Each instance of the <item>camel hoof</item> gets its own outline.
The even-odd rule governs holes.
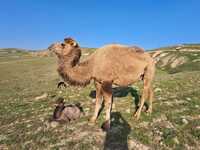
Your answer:
[[[96,119],[93,117],[92,116],[89,120],[89,124],[93,125],[96,124]]]
[[[137,112],[132,116],[137,120],[139,120],[140,116],[141,115]]]
[[[138,111],[136,111],[133,115],[133,117],[137,117],[138,113]]]
[[[146,113],[151,114],[152,113],[152,109],[148,109],[146,112]]]
[[[110,127],[110,121],[105,121],[102,125],[101,127],[103,131],[107,131],[105,132],[109,131]]]
[[[138,114],[136,117],[136,120],[139,120],[140,116]]]

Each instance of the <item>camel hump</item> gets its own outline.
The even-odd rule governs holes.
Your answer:
[[[99,48],[102,49],[110,49],[123,48],[127,48],[128,46],[120,44],[114,43],[110,44],[108,44],[101,47]]]
[[[127,49],[128,50],[129,49],[136,52],[143,53],[146,51],[142,48],[137,46],[130,46],[119,44],[109,44],[107,45],[106,45],[100,48],[101,49],[107,49],[105,50],[112,49]]]
[[[146,51],[142,48],[137,46],[131,46],[130,48],[135,51],[137,52],[144,53]]]

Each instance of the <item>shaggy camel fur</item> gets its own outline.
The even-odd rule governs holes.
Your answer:
[[[153,91],[151,85],[154,75],[155,67],[153,58],[147,53],[142,49],[138,47],[128,47],[123,45],[117,44],[113,44],[107,45],[98,49],[92,54],[82,62],[79,61],[81,56],[81,50],[77,42],[71,38],[66,38],[63,43],[58,43],[52,44],[48,49],[52,51],[57,55],[58,59],[58,68],[57,70],[61,77],[70,85],[85,86],[90,83],[91,80],[94,80],[96,89],[96,102],[94,114],[90,120],[91,122],[95,123],[96,119],[97,119],[102,102],[102,96],[105,104],[106,112],[106,120],[108,128],[110,127],[110,115],[112,104],[112,84],[120,86],[127,86],[132,84],[139,80],[143,79],[144,84],[142,96],[140,101],[140,105],[135,114],[136,119],[139,119],[143,105],[144,105],[145,99],[149,99],[149,106],[147,112],[151,113],[152,109]]]
[[[79,103],[78,104],[68,105],[65,106],[64,100],[63,98],[59,98],[56,103],[56,107],[53,114],[52,118],[50,118],[50,121],[55,121],[63,123],[68,122],[72,121],[70,120],[75,120],[79,118],[80,118],[81,114],[83,114],[83,110]]]

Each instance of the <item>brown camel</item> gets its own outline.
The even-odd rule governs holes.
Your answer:
[[[127,86],[132,84],[139,80],[143,79],[143,91],[140,102],[140,105],[135,114],[136,119],[139,119],[143,105],[144,105],[145,99],[149,99],[149,106],[147,112],[151,113],[152,109],[153,91],[151,85],[154,76],[155,66],[153,58],[147,53],[142,49],[138,47],[130,47],[118,44],[112,44],[104,46],[98,49],[92,54],[82,62],[79,61],[81,56],[81,50],[77,42],[71,38],[66,38],[63,43],[58,43],[52,44],[48,49],[52,51],[57,55],[58,59],[58,67],[57,71],[64,80],[66,82],[71,85],[80,86],[85,86],[90,83],[91,80],[94,80],[95,85],[96,89],[96,102],[94,114],[90,120],[93,124],[97,119],[102,102],[102,96],[105,104],[106,112],[106,117],[107,127],[110,128],[110,115],[112,104],[112,85],[114,84],[120,86]]]

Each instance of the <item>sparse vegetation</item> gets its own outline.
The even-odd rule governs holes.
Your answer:
[[[0,50],[0,143],[0,148],[17,149],[57,149],[61,148],[68,149],[103,149],[106,144],[104,139],[107,139],[114,148],[117,145],[123,148],[127,146],[131,149],[199,149],[200,145],[200,92],[200,76],[199,63],[192,61],[200,59],[200,52],[169,52],[181,56],[187,57],[187,63],[182,65],[177,68],[170,68],[166,67],[161,71],[162,67],[158,68],[154,84],[155,98],[152,116],[148,116],[143,112],[139,121],[132,119],[132,114],[135,110],[135,104],[141,92],[141,83],[138,83],[134,86],[127,88],[115,89],[113,111],[112,118],[119,117],[125,121],[117,124],[114,118],[110,133],[103,132],[100,128],[104,120],[103,112],[99,117],[97,125],[94,126],[88,125],[88,119],[93,114],[94,108],[92,100],[92,95],[94,88],[92,84],[83,89],[72,87],[67,87],[67,89],[57,89],[56,85],[60,79],[56,71],[56,58],[52,57],[34,57],[25,52],[16,52],[12,53]],[[81,119],[66,125],[62,124],[55,127],[48,123],[48,119],[52,115],[54,108],[53,104],[58,97],[63,97],[66,103],[71,103],[80,102],[84,108],[85,114]],[[35,98],[45,94],[47,95],[40,99]],[[174,69],[177,70],[170,74]],[[85,52],[90,54],[90,51]],[[119,135],[119,132],[121,136],[112,136]]]

